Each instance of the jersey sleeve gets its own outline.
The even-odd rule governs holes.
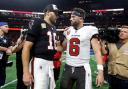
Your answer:
[[[95,37],[97,37],[98,33],[98,28],[97,28],[93,26],[91,26],[90,29],[90,37],[91,39]]]
[[[67,29],[65,28],[63,32],[63,34],[66,38],[66,35]]]
[[[98,28],[97,28],[93,26],[91,29],[91,36],[96,35],[94,34],[98,34]]]
[[[41,28],[41,24],[39,20],[34,20],[33,24],[31,28],[27,33],[26,41],[35,42],[37,37],[38,37],[40,28]]]
[[[63,34],[65,38],[70,32],[71,27],[66,27],[68,28],[65,28]]]

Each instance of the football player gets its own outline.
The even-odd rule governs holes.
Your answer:
[[[55,87],[54,75],[53,70],[54,66],[53,65],[53,61],[54,55],[57,51],[56,38],[56,29],[54,25],[55,24],[58,17],[59,10],[56,5],[52,4],[51,4],[47,6],[46,7],[44,10],[44,18],[42,19],[36,19],[33,24],[32,28],[27,34],[26,41],[25,41],[22,53],[23,67],[23,80],[26,86],[27,84],[27,86],[31,85],[31,88],[34,89],[54,89]],[[33,49],[33,54],[32,52],[33,58],[31,61],[31,65],[30,63],[31,69],[29,72],[29,58],[31,49]]]
[[[90,50],[91,44],[94,51],[97,64],[98,72],[97,76],[96,81],[97,86],[101,86],[103,82],[104,78],[103,77],[103,71],[102,58],[100,48],[101,48],[99,43],[98,40],[97,33],[98,35],[98,30],[96,27],[92,26],[84,26],[85,11],[83,9],[79,8],[74,8],[71,14],[71,19],[70,17],[71,25],[73,26],[68,27],[64,32],[64,34],[66,38],[63,44],[63,46],[67,45],[66,59],[66,63],[64,69],[64,71],[62,75],[61,84],[61,89],[71,89],[75,81],[76,83],[76,89],[92,89],[92,84],[91,86],[92,81],[91,76],[91,72],[89,63],[90,55]]]

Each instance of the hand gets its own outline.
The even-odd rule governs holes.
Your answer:
[[[61,45],[61,42],[60,41],[56,41],[56,45],[59,46]]]
[[[20,36],[17,41],[16,44],[18,45],[22,43],[22,36]]]
[[[26,86],[32,85],[31,84],[33,81],[34,83],[32,75],[29,73],[24,73],[23,76],[23,81]]]
[[[97,87],[101,87],[103,84],[104,80],[103,71],[101,70],[99,71],[98,72],[96,79],[96,83]]]
[[[63,30],[66,31],[71,27],[67,27]]]
[[[58,41],[56,42],[57,46],[56,50],[61,52],[62,50],[63,52],[63,48],[60,42],[61,41]]]
[[[61,57],[62,52],[56,52],[54,55],[54,60],[59,60]]]
[[[61,67],[61,61],[53,61],[54,68],[57,69]]]
[[[6,51],[7,54],[12,54],[12,51],[9,47]]]

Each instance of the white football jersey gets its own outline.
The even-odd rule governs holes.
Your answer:
[[[96,27],[92,26],[85,26],[77,30],[75,30],[72,26],[70,27],[65,31],[64,30],[64,34],[67,40],[67,48],[66,59],[66,63],[72,66],[81,66],[85,64],[85,63],[89,63],[90,55],[90,41],[93,35],[98,33],[98,29]]]

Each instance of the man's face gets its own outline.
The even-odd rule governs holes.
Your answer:
[[[50,18],[49,19],[52,24],[55,24],[58,17],[57,13],[55,12],[49,12]]]
[[[71,14],[71,19],[70,17],[71,25],[76,27],[77,26],[79,25],[81,17]]]
[[[123,40],[128,39],[128,27],[124,27],[122,28],[121,29],[119,34],[119,38]]]
[[[0,26],[0,28],[4,33],[8,33],[9,28],[8,25],[2,25],[4,26]]]

